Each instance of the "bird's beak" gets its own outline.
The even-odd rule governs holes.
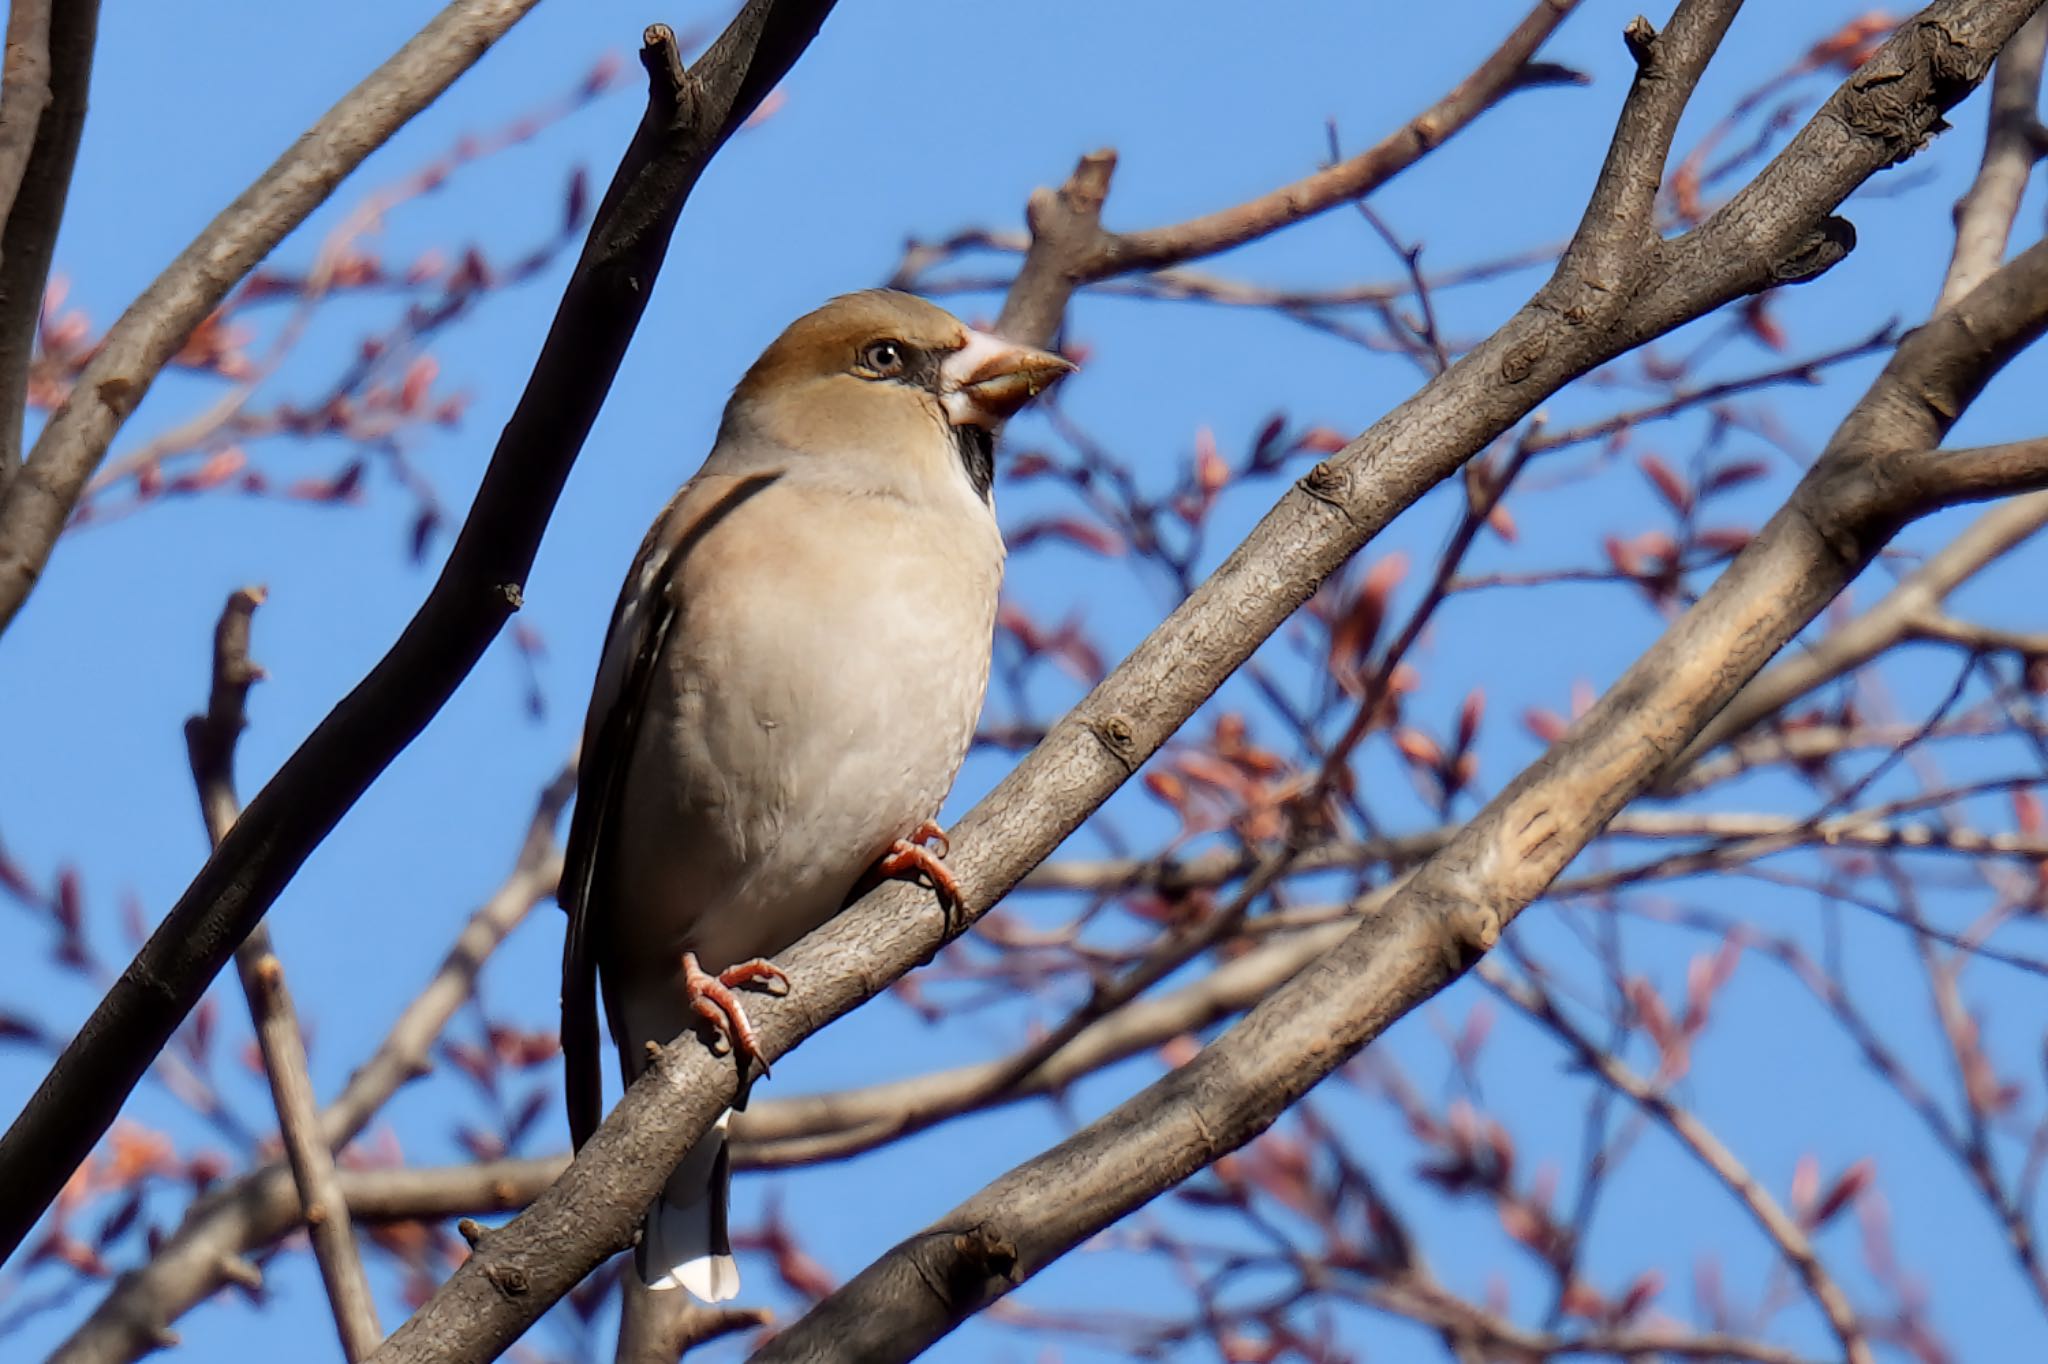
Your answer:
[[[967,343],[941,363],[941,402],[951,423],[994,428],[1075,368],[1071,362],[1044,351],[1016,345],[984,333],[969,329]]]

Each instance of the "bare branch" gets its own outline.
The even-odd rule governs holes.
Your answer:
[[[0,74],[0,225],[8,220],[23,181],[42,116],[52,103],[50,46],[51,0],[17,0],[9,9],[5,40],[4,74]]]
[[[2042,154],[2042,129],[2038,109],[2044,55],[2048,55],[2048,16],[2038,16],[2021,29],[2001,53],[1993,75],[1985,147],[1977,177],[1956,206],[1955,246],[1936,309],[1958,301],[2004,261],[2010,232],[2034,164]]]
[[[85,117],[97,29],[99,0],[26,0],[9,8],[4,92],[0,93],[0,213],[5,219],[0,231],[0,506],[11,491],[20,465],[28,377],[48,274]]]
[[[686,196],[712,157],[799,56],[830,10],[832,0],[751,0],[687,77],[665,25],[650,29],[643,56],[652,84],[648,109],[609,189],[528,384],[493,454],[463,530],[427,599],[391,649],[263,788],[63,1054],[0,1144],[0,1175],[14,1193],[0,1210],[0,1247],[11,1252],[112,1119],[140,1076],[233,950],[340,817],[445,702],[517,606],[546,522],[636,326]]]
[[[734,1333],[772,1324],[774,1314],[767,1309],[710,1306],[694,1302],[684,1293],[656,1292],[645,1287],[630,1273],[620,1277],[621,1317],[618,1343],[614,1357],[616,1364],[673,1364],[690,1349]]]
[[[260,922],[234,954],[279,1121],[279,1130],[346,1359],[353,1363],[367,1357],[384,1335],[350,1226],[348,1207],[336,1181],[333,1155],[322,1133],[298,1016],[266,926]],[[186,722],[185,735],[202,813],[212,844],[219,845],[239,813],[233,774],[234,754],[245,720],[246,694],[264,672],[248,656],[252,612],[265,599],[261,589],[241,589],[230,595],[216,626],[208,710]]]
[[[760,1361],[841,1357],[906,1360],[1096,1231],[1263,1131],[1289,1104],[1401,1016],[1467,971],[1511,922],[1761,665],[1819,611],[1906,521],[1932,507],[1918,499],[1929,451],[1998,367],[2048,325],[2048,244],[2026,253],[1906,340],[1798,489],[1714,585],[1541,761],[1516,779],[1335,949],[1318,958],[1193,1060],[1044,1154],[1019,1166],[863,1271],[757,1356]],[[1927,99],[1960,97],[1944,83],[1959,69],[1981,71],[2034,6],[2014,4],[1992,23],[1993,5],[1934,6],[1903,28],[1863,69],[1921,86]],[[1934,27],[1950,38],[1967,31],[1989,46],[1961,55],[1928,36]],[[1833,172],[1830,167],[1763,172],[1787,187]],[[1885,128],[1926,127],[1912,109],[1891,109]]]
[[[1806,1232],[1732,1152],[1695,1115],[1671,1100],[1665,1091],[1634,1072],[1609,1051],[1593,1043],[1555,1005],[1545,991],[1511,978],[1491,962],[1479,964],[1479,972],[1495,991],[1554,1034],[1573,1052],[1576,1060],[1661,1123],[1692,1155],[1735,1194],[1794,1270],[1830,1324],[1848,1364],[1873,1364],[1871,1347],[1845,1291],[1820,1260]]]

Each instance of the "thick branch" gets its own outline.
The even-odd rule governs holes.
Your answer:
[[[943,923],[926,895],[899,885],[874,892],[781,958],[797,987],[788,998],[763,1000],[749,1011],[770,1060],[884,988],[964,929],[1124,782],[1326,577],[1397,514],[1566,382],[1611,358],[1744,292],[1816,272],[1840,257],[1812,246],[1816,237],[1837,242],[1823,218],[1859,182],[1896,159],[1903,148],[1876,131],[1843,138],[1807,127],[1771,168],[1776,197],[1739,196],[1681,242],[1649,247],[1655,258],[1637,294],[1618,297],[1561,272],[1515,319],[1291,490],[1237,551],[957,826],[951,864],[965,903]],[[486,1235],[474,1255],[378,1355],[379,1360],[482,1359],[503,1345],[607,1255],[623,1248],[665,1173],[735,1097],[733,1070],[692,1042],[668,1049],[626,1095],[562,1179],[511,1225]],[[1941,0],[1886,44],[1850,84],[1881,67],[1898,99],[1892,124],[1924,130],[1969,87],[1954,74],[1981,73],[2041,0]],[[1462,963],[1433,919],[1367,924],[1366,975],[1342,986],[1363,1000],[1414,1001],[1445,982]],[[1133,1206],[1271,1121],[1255,1105],[1237,1126],[1178,1109],[1169,1138],[1138,1145],[1170,1153],[1119,1194],[1080,1184],[1065,1231],[1101,1225],[1091,1215]],[[1679,112],[1667,91],[1694,83],[1708,55],[1697,34],[1725,25],[1727,3],[1681,4],[1649,94],[1640,79],[1622,122],[1638,125],[1640,100]],[[1286,1035],[1323,1058],[1374,1034],[1408,1005],[1392,1003],[1341,1037],[1323,1028]],[[903,1352],[926,1330],[978,1305],[971,1294],[953,1297],[903,1327]],[[1932,23],[1955,35],[1950,48],[1930,50],[1922,30]],[[1087,1175],[1087,1162],[1053,1153],[1058,1177]],[[1329,989],[1328,968],[1319,962],[1274,1000],[1313,978]],[[1065,1230],[1050,1232],[1032,1254],[1063,1251]],[[1256,1035],[1293,1027],[1275,1019],[1269,999]],[[1838,119],[1839,91],[1817,123]],[[1285,1103],[1278,1076],[1262,1097]],[[1243,1075],[1263,1069],[1241,1058]]]
[[[432,591],[387,655],[315,730],[250,804],[222,844],[65,1051],[0,1144],[0,1174],[12,1195],[0,1209],[0,1246],[10,1253],[110,1121],[137,1080],[236,946],[262,917],[301,864],[356,799],[436,713],[517,606],[547,519],[637,324],[684,200],[709,160],[804,49],[830,9],[831,0],[751,0],[688,77],[683,75],[667,28],[650,29],[644,54],[654,88],[647,112],[607,193],[529,382],[496,448],[468,518]]]
[[[50,46],[51,0],[17,0],[10,5],[6,27],[4,67],[0,67],[0,226],[8,220],[23,181],[42,116],[52,103]]]
[[[0,210],[5,224],[0,230],[0,506],[19,471],[28,378],[50,264],[69,189],[87,105],[98,18],[98,0],[17,0],[9,9],[4,92],[0,92]]]
[[[368,1356],[383,1335],[350,1224],[347,1204],[338,1186],[331,1149],[323,1138],[299,1021],[266,925],[260,923],[236,951],[236,963],[279,1121],[279,1130],[344,1353],[351,1364]],[[230,595],[215,630],[209,705],[205,714],[188,719],[185,729],[190,762],[210,842],[217,847],[235,821],[238,811],[233,772],[235,749],[244,726],[247,691],[264,673],[249,657],[250,616],[265,596],[260,589],[241,589]]]

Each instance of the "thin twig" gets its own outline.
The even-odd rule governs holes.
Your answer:
[[[236,951],[235,959],[279,1121],[279,1130],[344,1353],[352,1364],[367,1357],[384,1335],[352,1232],[346,1201],[337,1182],[332,1154],[322,1132],[297,1013],[266,926],[260,923]],[[249,658],[250,616],[265,598],[262,589],[241,589],[230,595],[215,630],[210,701],[205,713],[188,719],[184,733],[207,833],[217,847],[239,814],[233,772],[235,749],[245,723],[246,693],[264,671]]]

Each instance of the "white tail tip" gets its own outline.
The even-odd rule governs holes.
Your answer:
[[[666,1274],[647,1285],[651,1290],[660,1291],[681,1287],[701,1302],[716,1304],[738,1296],[740,1284],[736,1261],[731,1255],[715,1254],[702,1256],[677,1265]]]

